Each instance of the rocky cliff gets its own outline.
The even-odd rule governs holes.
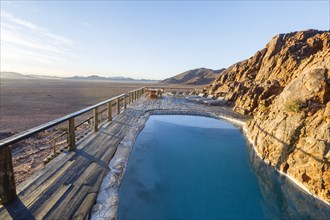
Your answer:
[[[264,49],[256,53],[253,57],[233,65],[227,69],[209,86],[205,88],[205,92],[225,97],[234,110],[246,115],[250,115],[251,119],[247,124],[248,135],[256,147],[256,151],[262,159],[286,174],[311,193],[330,203],[330,70],[330,31],[325,31],[307,30],[309,31],[296,32],[285,34],[280,34],[271,39]]]
[[[220,73],[224,71],[226,69],[215,70],[203,68],[197,68],[199,69],[195,69],[187,71],[170,78],[163,80],[162,83],[175,84],[195,85],[206,85],[210,83],[218,77]]]

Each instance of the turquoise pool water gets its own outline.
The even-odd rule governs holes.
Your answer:
[[[326,218],[330,216],[330,207],[302,191],[284,177],[279,175],[273,168],[260,161],[244,138],[239,129],[228,123],[217,119],[193,116],[161,115],[163,116],[151,116],[142,132],[139,134],[128,162],[128,166],[119,191],[119,219],[255,219],[276,218],[295,219]]]

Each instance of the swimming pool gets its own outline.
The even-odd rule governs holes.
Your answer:
[[[273,168],[268,166],[258,158],[247,144],[240,130],[227,122],[211,118],[192,116],[163,115],[159,116],[151,116],[136,141],[128,162],[127,168],[119,190],[119,219],[202,219],[211,218],[215,219],[242,218],[287,218],[302,219],[327,217],[330,213],[329,206],[314,198],[299,189],[286,178],[278,174]]]

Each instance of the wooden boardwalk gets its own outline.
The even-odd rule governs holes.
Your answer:
[[[131,127],[146,111],[153,110],[183,110],[201,112],[209,112],[217,115],[224,114],[234,117],[242,117],[225,107],[214,107],[198,104],[180,99],[165,97],[162,99],[147,99],[143,97],[127,108],[127,110],[115,117],[111,123],[106,123],[101,126],[98,132],[92,133],[88,135],[77,143],[77,149],[73,152],[62,153],[25,181],[25,182],[18,186],[18,198],[13,202],[0,208],[0,219],[88,219],[99,190],[103,178],[108,170],[108,164],[115,152],[118,145],[126,135]]]

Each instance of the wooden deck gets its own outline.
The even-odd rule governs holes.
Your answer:
[[[77,148],[75,152],[62,153],[24,182],[18,186],[18,198],[13,203],[6,205],[0,209],[0,219],[88,219],[99,190],[103,178],[108,170],[108,164],[115,152],[118,145],[141,115],[150,110],[184,110],[200,112],[209,112],[217,115],[224,114],[234,117],[241,117],[225,107],[206,106],[202,104],[198,104],[181,99],[165,97],[161,99],[147,99],[143,97],[127,108],[127,110],[115,117],[111,123],[106,123],[101,126],[98,132],[89,134],[83,139],[77,142]]]

